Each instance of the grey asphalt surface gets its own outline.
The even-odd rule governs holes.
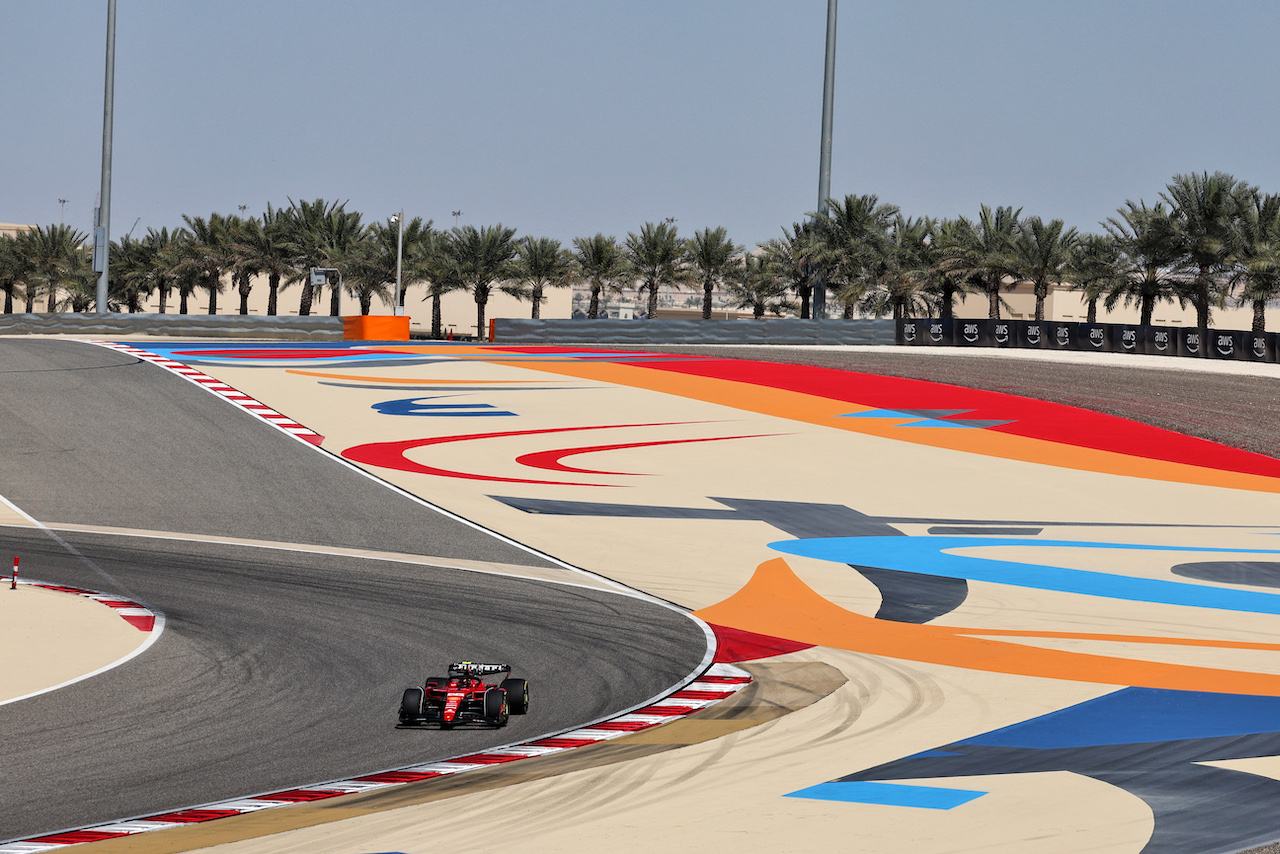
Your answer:
[[[690,673],[705,653],[704,635],[692,621],[660,605],[595,590],[404,564],[220,544],[77,533],[61,535],[71,550],[41,531],[0,527],[0,554],[20,554],[27,577],[133,596],[166,614],[167,629],[150,651],[107,673],[52,693],[0,707],[0,840],[34,835],[454,756],[571,727],[644,701]],[[0,339],[0,487],[0,492],[40,519],[439,554],[530,564],[541,560],[389,492],[155,366],[71,341]],[[400,692],[460,659],[506,662],[531,681],[531,708],[503,729],[396,730]]]
[[[35,338],[0,338],[0,449],[0,494],[46,523],[77,523],[377,550],[539,566],[552,565],[529,552],[443,516],[343,466],[185,380],[126,354],[72,341]]]

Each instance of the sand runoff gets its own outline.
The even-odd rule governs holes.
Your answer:
[[[844,506],[875,517],[917,519],[902,532],[928,535],[933,520],[1026,520],[1077,541],[1136,542],[1168,554],[1209,545],[1263,554],[1273,543],[1280,493],[1270,484],[1167,465],[1138,469],[1116,458],[1002,438],[1005,458],[981,430],[931,441],[905,424],[843,418],[854,406],[819,408],[800,396],[591,363],[543,363],[459,346],[431,364],[301,368],[295,365],[202,364],[202,369],[326,436],[322,449],[341,455],[366,442],[391,446],[399,468],[374,467],[375,475],[546,553],[746,629],[785,636],[806,635],[807,626],[778,623],[786,614],[768,594],[808,595],[795,581],[756,583],[759,568],[778,556],[768,543],[789,537],[718,500]],[[852,650],[880,598],[869,582],[838,562],[788,556],[787,566],[832,616],[817,648],[771,661],[839,669],[843,682],[813,702],[755,726],[627,761],[424,802],[388,793],[375,811],[344,799],[241,819],[95,846],[89,850],[192,850],[213,845],[219,853],[467,850],[478,840],[515,838],[532,852],[735,846],[741,850],[992,851],[1026,852],[1139,851],[1152,831],[1151,809],[1123,791],[1072,773],[1004,774],[953,781],[988,793],[956,810],[929,811],[784,797],[812,785],[1096,698],[1123,684],[1028,675],[1066,644],[1084,644],[1100,660],[1142,643],[1145,654],[1127,653],[1126,673],[1162,675],[1169,639],[1208,642],[1217,650],[1195,664],[1232,667],[1257,681],[1278,681],[1273,616],[1249,614],[1199,624],[1200,612],[1177,604],[1081,603],[1079,594],[975,582],[965,603],[936,625],[885,638],[880,656]],[[1059,548],[1061,565],[1138,577],[1158,571],[1118,550]],[[701,511],[705,517],[611,513],[576,515],[520,509],[549,498],[568,504],[608,504]],[[430,417],[430,407],[461,404],[519,416],[468,420]],[[1003,670],[967,652],[997,638],[1012,638]],[[1151,365],[1171,369],[1278,369],[1168,358]],[[321,813],[324,823],[289,829],[284,818],[294,810]],[[960,668],[930,654],[933,647],[975,660]],[[232,841],[222,833],[258,821],[251,839]],[[741,595],[752,582],[766,608]],[[1099,363],[1096,354],[1052,354]],[[1117,356],[1103,362],[1137,364],[1140,357]],[[985,349],[972,355],[1023,356]]]
[[[7,579],[0,589],[0,649],[5,651],[0,663],[0,703],[11,702],[81,678],[130,656],[150,638],[150,634],[133,627],[109,607],[79,595],[52,591],[21,583],[13,591]]]

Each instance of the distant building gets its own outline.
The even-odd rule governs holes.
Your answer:
[[[6,223],[0,222],[0,236],[6,236],[15,237],[20,233],[35,228],[35,226],[11,223]]]

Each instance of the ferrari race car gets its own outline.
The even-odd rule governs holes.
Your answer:
[[[463,723],[477,723],[500,727],[507,725],[509,714],[525,715],[528,705],[528,689],[526,679],[505,677],[499,684],[485,683],[484,677],[500,673],[511,673],[511,665],[461,662],[448,665],[448,676],[427,678],[423,687],[407,688],[403,693],[399,714],[400,726],[417,726],[437,722],[444,730]]]

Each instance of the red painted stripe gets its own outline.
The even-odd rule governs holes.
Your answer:
[[[673,717],[685,716],[698,710],[692,707],[680,706],[661,707],[654,706],[641,710],[638,714]]]
[[[409,783],[444,776],[439,772],[420,772],[390,771],[353,778],[353,782],[388,783]]]
[[[1280,460],[1081,408],[1007,394],[925,381],[873,375],[818,367],[729,359],[707,359],[695,361],[637,363],[638,368],[727,380],[790,391],[871,407],[892,410],[964,410],[959,419],[1006,420],[1013,421],[987,430],[1145,458],[1270,477],[1280,477]]]
[[[666,699],[687,700],[713,700],[722,699],[735,692],[731,691],[714,691],[692,690],[681,690],[671,695]]]
[[[522,755],[511,755],[484,753],[471,755],[450,760],[447,761],[451,763],[470,764],[480,764],[484,765],[497,764],[528,758]]]
[[[636,731],[649,728],[656,725],[655,723],[636,721],[606,721],[601,723],[595,724],[586,729],[590,729],[612,731]],[[650,713],[646,710],[640,713],[647,714]]]
[[[149,817],[144,820],[153,821],[183,823],[196,823],[243,814],[239,811],[223,809],[186,809]]]
[[[118,838],[131,835],[126,833],[85,830],[78,830],[62,833],[32,838],[21,841],[36,843],[70,845]]]
[[[528,743],[529,747],[539,747],[563,749],[571,749],[583,746],[589,744],[599,743],[597,739],[565,738],[551,737]]]
[[[741,685],[750,683],[753,680],[749,677],[712,676],[704,675],[695,680],[702,683],[725,684]]]
[[[307,802],[321,800],[347,794],[346,792],[330,790],[326,791],[307,790],[295,789],[258,796],[264,800],[272,800],[294,802]]]
[[[155,617],[152,613],[148,615],[120,615],[124,620],[142,632],[150,632],[154,630]]]

